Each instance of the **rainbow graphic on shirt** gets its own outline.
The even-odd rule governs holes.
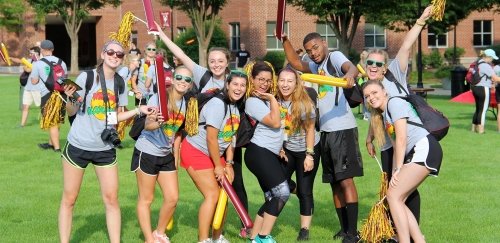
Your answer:
[[[320,99],[324,98],[328,91],[329,92],[333,92],[333,86],[327,85],[318,85],[318,98]],[[319,70],[318,71],[318,75],[326,76],[325,70],[321,69]]]
[[[288,108],[281,105],[280,106],[280,116],[282,124],[284,123],[284,128],[287,134],[290,135],[291,135],[291,131],[290,131],[292,119],[292,117],[290,113],[289,115]]]
[[[106,113],[106,110],[102,89],[99,89],[98,91],[93,94],[91,99],[90,106],[87,110],[87,114],[95,116],[98,120],[105,120],[106,116],[105,111]],[[107,92],[108,97],[109,101],[109,106],[108,111],[116,111],[115,95],[114,92],[108,89]]]
[[[179,128],[182,124],[185,118],[185,114],[181,112],[178,109],[174,112],[170,111],[168,114],[166,121],[164,124],[162,128],[164,133],[167,137],[173,137],[175,134],[179,129]]]
[[[222,139],[225,142],[231,142],[232,137],[237,131],[239,127],[240,121],[240,116],[235,114],[232,114],[232,116],[226,120],[225,124],[223,128],[218,134],[218,139]]]
[[[393,124],[390,123],[386,121],[385,123],[385,127],[386,131],[390,138],[395,139],[395,129],[393,125]]]

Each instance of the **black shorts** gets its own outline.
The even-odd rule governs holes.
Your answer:
[[[500,104],[500,85],[497,85],[495,88],[495,97],[497,104]]]
[[[87,167],[90,162],[95,166],[100,167],[110,167],[116,165],[116,150],[113,148],[109,150],[101,151],[89,151],[80,149],[68,143],[67,142],[62,153],[62,157],[69,163],[74,166],[78,168],[83,169]]]
[[[439,143],[432,134],[428,134],[427,136],[418,141],[415,145],[404,158],[404,164],[415,163],[425,167],[430,170],[430,175],[437,176],[439,173],[442,161],[443,155],[442,149]]]
[[[141,151],[134,147],[134,150],[131,165],[131,172],[135,172],[139,169],[145,173],[149,175],[153,175],[154,176],[161,172],[167,172],[176,171],[175,163],[175,159],[172,153],[162,157],[158,156],[151,155]]]
[[[358,141],[358,133],[357,128],[343,130],[332,132],[321,132],[321,158],[323,170],[323,183],[330,183],[340,181],[349,178],[363,176],[363,169],[361,153],[360,153]]]
[[[49,93],[41,97],[41,102],[40,104],[41,112],[42,116],[44,114],[45,106],[50,97],[52,93],[50,91]],[[64,123],[64,119],[66,112],[66,104],[65,102],[61,102],[61,111],[60,115],[61,119],[61,123]],[[67,98],[66,94],[62,92],[60,94],[63,98],[65,101]]]

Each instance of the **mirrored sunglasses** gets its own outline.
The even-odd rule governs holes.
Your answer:
[[[156,48],[147,48],[147,51],[156,51]]]
[[[385,62],[380,62],[372,60],[367,60],[366,62],[367,66],[371,66],[375,64],[377,67],[381,67],[384,66]]]
[[[176,75],[174,76],[176,80],[180,81],[183,80],[189,83],[192,82],[192,78],[191,77],[178,74],[174,74]]]

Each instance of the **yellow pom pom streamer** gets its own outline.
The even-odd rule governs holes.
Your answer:
[[[442,21],[444,14],[445,7],[446,3],[446,0],[432,0],[432,6],[431,15],[434,20],[438,21]]]
[[[254,66],[255,62],[251,62],[246,65],[243,68],[248,77],[248,80],[249,86],[246,91],[246,98],[250,97],[253,92],[255,89],[253,83],[252,71]],[[266,61],[264,61],[272,70],[272,84],[269,93],[270,93],[276,96],[278,88],[277,87],[277,78],[276,73],[272,64]]]
[[[64,123],[64,115],[63,117],[61,110],[62,112],[63,101],[58,91],[53,91],[45,105],[42,109],[43,109],[42,114],[42,116],[40,120],[40,128],[44,130],[46,130],[52,127],[57,126],[62,123]]]
[[[197,134],[198,134],[199,115],[198,110],[198,102],[196,97],[191,97],[188,102],[187,111],[186,109],[185,126],[185,130],[189,136],[193,136]]]
[[[114,32],[110,33],[109,38],[117,41],[122,44],[123,48],[128,48],[131,34],[132,30],[132,26],[134,22],[134,16],[131,11],[127,11],[122,18],[118,31],[119,32]]]

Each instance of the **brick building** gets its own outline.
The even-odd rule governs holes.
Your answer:
[[[275,27],[277,3],[273,0],[230,0],[220,13],[222,21],[222,28],[226,33],[230,44],[229,49],[234,52],[238,50],[240,41],[244,43],[253,57],[264,56],[268,50],[281,50],[281,44],[273,37],[273,31]],[[108,7],[91,12],[91,17],[83,24],[79,34],[79,60],[81,68],[94,66],[99,55],[99,49],[107,39],[110,32],[117,30],[122,16],[126,11],[132,11],[138,18],[145,19],[142,2],[137,0],[124,0],[121,6],[116,8]],[[53,40],[56,47],[55,54],[65,60],[69,66],[70,56],[70,43],[63,24],[59,18],[53,15],[46,17],[45,25],[39,25],[34,22],[34,12],[26,11],[23,31],[19,33],[7,33],[3,29],[0,35],[0,41],[6,43],[12,56],[19,56],[37,41],[47,38]],[[494,25],[500,15],[490,12],[475,12],[466,19],[460,22],[456,29],[456,45],[465,49],[465,54],[461,59],[462,64],[467,64],[476,58],[478,52],[488,46],[500,43],[500,25]],[[332,30],[325,23],[317,22],[317,18],[306,14],[291,6],[287,6],[285,30],[296,48],[302,48],[302,38],[308,33],[314,31],[318,32],[324,36],[332,49],[338,46]],[[395,56],[403,40],[405,33],[396,33],[366,22],[362,19],[358,26],[352,47],[358,52],[364,49],[376,47],[386,49],[391,58]],[[436,36],[427,29],[422,32],[422,46],[424,54],[436,49],[441,52],[454,45],[454,32],[450,30],[447,34]],[[175,9],[172,13],[172,30],[165,30],[168,36],[171,32],[175,36],[191,26],[191,22],[184,13]],[[147,34],[145,25],[140,22],[135,22],[133,30],[132,38],[142,50],[147,42],[152,41],[153,37]],[[158,1],[153,0],[154,14],[158,20],[160,11],[171,10],[166,6],[161,6]]]

